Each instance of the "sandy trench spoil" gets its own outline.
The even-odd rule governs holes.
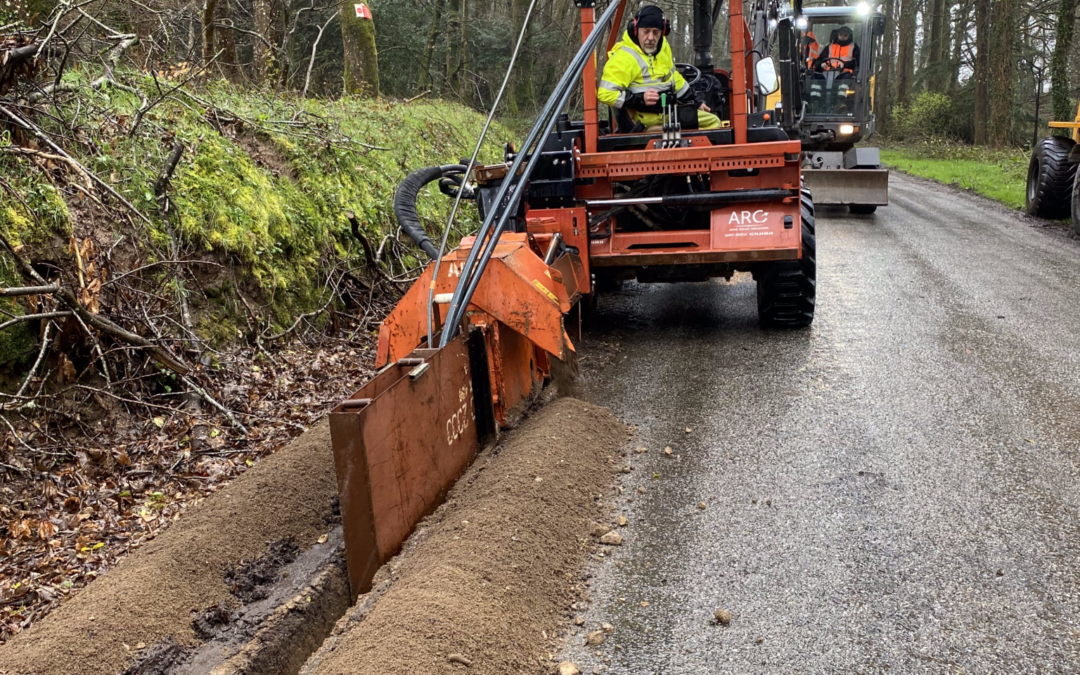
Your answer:
[[[629,439],[628,429],[606,409],[574,399],[556,399],[527,419],[501,445],[480,455],[449,495],[447,502],[423,523],[420,542],[379,571],[373,604],[363,598],[340,620],[332,635],[302,669],[303,675],[387,675],[453,672],[492,674],[554,672],[550,656],[557,649],[556,632],[567,621],[570,604],[579,599],[581,576],[589,554],[597,545],[592,535],[597,523],[610,521],[609,500],[620,450]]]
[[[556,632],[580,590],[581,570],[596,541],[589,534],[608,517],[606,503],[620,449],[628,440],[628,429],[603,408],[572,399],[557,399],[532,414],[496,446],[483,452],[453,489],[446,503],[424,521],[421,535],[406,545],[406,552],[379,571],[383,589],[359,614],[355,606],[339,621],[334,634],[302,669],[307,674],[368,673],[435,673],[466,668],[476,673],[550,672]],[[154,663],[154,651],[174,643],[189,651],[201,643],[192,621],[209,608],[241,604],[225,579],[238,562],[261,557],[290,537],[303,552],[331,528],[336,490],[328,426],[325,420],[188,512],[185,517],[91,584],[35,626],[0,647],[0,675],[58,675],[76,672],[125,673],[170,673],[176,669],[168,657]]]

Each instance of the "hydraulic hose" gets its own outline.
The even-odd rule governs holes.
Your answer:
[[[420,190],[428,183],[466,171],[465,165],[444,165],[424,168],[410,173],[399,185],[394,198],[394,211],[399,227],[433,260],[439,259],[439,252],[430,240],[420,221],[416,208],[416,200]]]

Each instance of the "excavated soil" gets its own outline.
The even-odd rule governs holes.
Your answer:
[[[417,536],[421,540],[389,565],[388,579],[372,603],[362,600],[335,628],[335,633],[301,672],[322,675],[408,675],[463,671],[492,674],[552,672],[554,665],[548,652],[580,591],[584,561],[595,548],[596,523],[610,521],[607,502],[620,450],[628,439],[628,429],[604,409],[569,398],[552,402],[521,424],[503,444],[481,455],[451,493],[447,503],[426,520]]]
[[[68,675],[79,672],[114,673],[156,673],[166,671],[185,650],[199,641],[197,632],[213,631],[214,624],[228,619],[229,610],[241,604],[236,594],[258,594],[277,564],[287,562],[297,549],[306,549],[331,528],[336,489],[328,423],[324,420],[277,453],[264,459],[220,491],[190,509],[180,521],[120,563],[29,630],[19,634],[0,649],[0,672],[15,675]]]

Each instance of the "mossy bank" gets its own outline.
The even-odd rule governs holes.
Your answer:
[[[198,332],[218,344],[234,338],[245,312],[232,288],[244,288],[277,325],[288,325],[294,315],[314,308],[327,277],[327,259],[362,260],[344,213],[353,210],[370,239],[376,242],[397,231],[391,204],[397,183],[410,171],[427,165],[451,163],[470,155],[483,123],[482,114],[446,101],[398,101],[352,97],[331,100],[300,99],[217,84],[173,91],[139,119],[138,110],[160,98],[186,76],[184,72],[136,76],[140,85],[130,91],[113,87],[90,88],[88,74],[74,72],[64,81],[79,88],[78,102],[70,98],[55,117],[40,116],[34,120],[50,135],[68,138],[67,151],[150,219],[148,224],[66,164],[18,153],[0,153],[0,230],[36,260],[55,262],[70,256],[69,239],[92,237],[97,245],[114,247],[112,277],[141,265],[164,262],[179,250],[185,258],[214,261],[202,270],[196,321]],[[420,194],[417,211],[439,232],[450,202],[432,185]],[[0,363],[25,357],[35,340],[11,331],[0,343]],[[177,142],[184,150],[167,189],[167,203],[153,187]],[[494,158],[510,134],[496,124],[483,157]],[[17,280],[8,260],[0,262],[0,280],[9,284]],[[463,209],[460,232],[471,226],[475,211]],[[6,132],[0,141],[6,147],[23,144]],[[19,312],[18,303],[6,302],[5,310]],[[169,275],[169,264],[162,264],[156,273]]]

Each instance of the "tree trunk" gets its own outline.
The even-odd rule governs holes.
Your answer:
[[[891,94],[890,90],[891,74],[895,58],[895,52],[896,30],[894,18],[896,0],[885,0],[884,15],[887,21],[885,34],[883,38],[881,58],[878,59],[879,73],[875,80],[874,110],[876,119],[877,130],[882,136],[887,136],[891,125]]]
[[[445,79],[449,87],[456,92],[459,84],[459,74],[458,67],[460,63],[460,40],[459,40],[462,0],[449,0],[447,14],[447,46],[444,73]]]
[[[432,20],[420,73],[418,77],[417,86],[417,91],[423,91],[425,86],[431,83],[431,67],[433,55],[437,40],[441,30],[443,8],[445,4],[445,0],[435,0],[434,5],[434,15]]]
[[[973,71],[974,88],[973,135],[975,145],[985,145],[988,140],[989,112],[989,85],[990,41],[990,0],[975,0],[975,8],[976,40]]]
[[[340,19],[345,60],[344,75],[344,93],[355,94],[377,97],[379,90],[379,75],[375,35],[374,19],[357,18],[353,0],[343,0],[340,9]]]
[[[943,26],[942,15],[943,6],[947,0],[928,0],[928,4],[924,19],[924,38],[928,43],[927,47],[926,74],[927,89],[936,92],[940,92],[940,72],[942,64],[942,30]]]
[[[1016,0],[995,0],[992,21],[992,37],[995,47],[990,60],[992,97],[990,103],[989,141],[995,148],[1003,148],[1010,144],[1012,139],[1012,117],[1014,82],[1016,73],[1014,52]]]
[[[1051,94],[1053,119],[1059,121],[1072,121],[1077,114],[1070,97],[1068,62],[1074,32],[1076,5],[1076,0],[1060,0],[1057,11],[1056,24],[1056,36],[1051,65]]]
[[[460,31],[459,54],[459,61],[457,65],[457,71],[459,74],[459,81],[463,81],[467,78],[468,72],[470,52],[469,45],[469,19],[468,15],[471,3],[467,0],[460,0]],[[468,95],[468,100],[475,102],[475,93],[471,91]]]
[[[939,57],[935,75],[936,79],[937,91],[945,93],[948,89],[950,83],[951,63],[952,10],[951,0],[941,0],[940,12],[939,49]]]
[[[254,77],[256,81],[261,82],[266,78],[272,69],[274,60],[274,55],[269,45],[271,40],[271,28],[273,21],[274,0],[253,0],[254,32],[258,35],[253,38],[253,55]]]
[[[220,71],[226,79],[234,82],[240,79],[241,71],[239,67],[236,48],[235,33],[232,28],[224,28],[220,26],[233,26],[232,8],[231,4],[233,0],[217,0],[218,9],[216,17],[219,28],[216,32],[216,38],[218,45],[222,52],[221,56],[218,61]]]
[[[897,61],[897,103],[904,105],[909,104],[910,91],[914,75],[916,14],[917,0],[900,0],[899,51]]]
[[[963,47],[964,39],[968,32],[971,6],[967,4],[960,4],[958,8],[957,19],[953,36],[952,57],[949,66],[949,74],[948,91],[950,95],[955,95],[959,89],[959,76],[963,58]]]
[[[202,13],[202,59],[204,67],[208,69],[216,53],[215,40],[215,25],[217,10],[217,0],[205,0]]]

